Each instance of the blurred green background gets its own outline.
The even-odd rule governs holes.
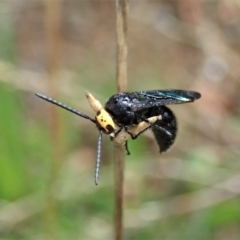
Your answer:
[[[88,91],[103,103],[116,92],[115,1],[55,0],[26,0],[10,1],[2,0],[0,4],[0,239],[82,239],[86,240],[103,239],[113,239],[114,190],[113,185],[113,148],[108,136],[104,136],[100,185],[95,187],[93,179],[98,131],[92,123],[43,101],[35,96],[34,92],[40,92],[57,99],[89,115],[95,116],[83,94]],[[170,151],[160,155],[150,130],[135,141],[129,141],[131,156],[126,156],[124,197],[125,201],[124,230],[125,239],[138,240],[150,240],[207,239],[211,240],[240,239],[240,204],[239,200],[240,186],[240,109],[240,1],[218,0],[156,0],[130,1],[128,39],[129,48],[128,89],[132,91],[171,88],[195,90],[201,92],[202,98],[195,103],[170,107],[178,117],[179,129],[178,138]]]

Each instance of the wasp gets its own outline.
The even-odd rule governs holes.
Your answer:
[[[130,138],[135,139],[141,134],[148,129],[151,128],[159,148],[159,152],[163,152],[169,149],[174,142],[177,132],[177,121],[175,116],[171,110],[164,105],[190,103],[200,98],[201,94],[195,91],[179,90],[174,90],[154,90],[134,92],[122,92],[114,95],[109,98],[104,107],[90,93],[86,92],[85,94],[93,109],[95,110],[96,114],[95,119],[58,101],[39,93],[36,93],[37,96],[47,101],[73,113],[94,123],[99,131],[95,173],[95,183],[97,186],[99,177],[101,155],[102,137],[102,132],[110,136],[112,140],[116,139],[120,132],[124,131],[124,134],[129,136],[124,138],[124,143],[128,154],[130,154],[127,144],[127,140]]]

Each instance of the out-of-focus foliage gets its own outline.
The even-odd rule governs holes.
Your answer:
[[[96,127],[89,122],[63,110],[52,107],[34,96],[34,92],[41,92],[54,97],[92,116],[94,115],[84,96],[85,90],[89,91],[103,103],[116,92],[115,79],[116,59],[115,44],[115,6],[113,1],[42,1],[18,0],[20,1],[1,1],[0,6],[0,189],[0,239],[112,239],[114,204],[112,146],[108,137],[104,136],[100,185],[96,187],[93,180],[97,135]],[[129,146],[132,155],[126,157],[125,172],[125,239],[137,240],[162,239],[166,240],[191,239],[206,239],[212,240],[239,239],[240,204],[238,199],[240,191],[240,110],[240,4],[238,0],[227,0],[215,1],[185,0],[171,1],[167,0],[143,1],[130,1],[128,34],[129,54],[129,91],[170,88],[191,89],[202,93],[202,98],[193,104],[171,106],[178,118],[179,132],[177,140],[171,151],[160,155],[150,131],[135,141],[130,141]],[[54,22],[51,15],[47,10],[49,2],[60,8],[59,23],[59,34],[54,35],[48,22]],[[53,47],[51,36],[57,37],[57,59],[52,58]]]

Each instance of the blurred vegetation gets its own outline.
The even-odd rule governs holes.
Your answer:
[[[0,6],[0,146],[0,239],[112,239],[114,206],[112,146],[108,137],[104,136],[100,186],[94,186],[93,176],[95,161],[97,134],[96,127],[91,123],[53,106],[35,97],[34,92],[41,92],[53,97],[89,115],[94,116],[84,96],[86,89],[103,103],[116,92],[115,75],[115,6],[113,1],[37,1],[23,0],[19,1],[1,1]],[[191,89],[202,93],[202,98],[193,104],[171,106],[177,116],[179,124],[179,133],[175,144],[169,152],[160,155],[150,130],[138,139],[129,143],[131,155],[126,157],[125,172],[125,239],[138,240],[161,239],[167,240],[190,239],[222,240],[239,239],[240,233],[240,206],[239,202],[240,184],[240,93],[240,4],[238,0],[229,1],[171,0],[130,1],[129,22],[129,90],[160,89],[168,88]],[[58,35],[54,32],[54,9],[58,9],[59,24]],[[58,4],[50,12],[51,4]],[[57,47],[53,52],[54,42],[58,42]]]

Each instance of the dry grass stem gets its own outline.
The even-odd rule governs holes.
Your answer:
[[[127,90],[127,30],[128,8],[129,4],[128,0],[116,0],[116,33],[117,39],[116,37],[117,45],[117,88],[118,92],[125,91]],[[123,191],[124,171],[124,167],[125,149],[122,145],[118,145],[114,144],[115,180],[115,239],[119,240],[123,239]]]

